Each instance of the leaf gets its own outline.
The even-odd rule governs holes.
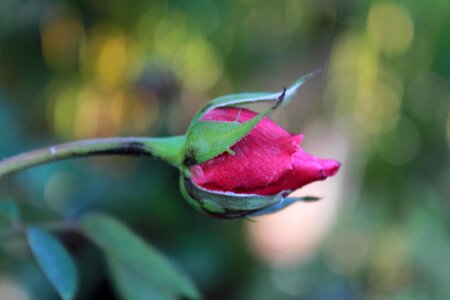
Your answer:
[[[158,300],[171,299],[176,299],[174,295],[169,295],[158,290],[158,287],[154,287],[151,282],[150,282],[135,272],[124,263],[107,254],[107,263],[109,267],[111,276],[115,283],[115,286],[119,295],[125,300],[160,299]]]
[[[227,95],[216,98],[208,102],[196,115],[193,120],[193,122],[197,122],[204,114],[213,109],[218,107],[242,105],[256,102],[271,101],[275,101],[279,98],[280,92],[260,92],[256,93],[244,93]],[[305,75],[300,78],[296,81],[290,86],[286,89],[285,100],[285,104],[289,102],[292,97],[296,92],[306,81],[310,79],[317,74],[321,70],[319,69]]]
[[[18,222],[20,218],[20,211],[19,207],[15,201],[3,199],[1,200],[0,201],[0,218],[6,219],[12,223],[13,224],[14,224]]]
[[[29,245],[40,267],[50,282],[54,287],[62,299],[67,300],[74,299],[78,284],[78,274],[75,263],[70,255],[61,243],[51,234],[37,227],[28,227],[26,231]]]
[[[172,299],[176,299],[180,296],[184,296],[192,299],[199,299],[200,295],[198,290],[187,276],[183,274],[177,269],[162,255],[155,249],[146,243],[134,233],[118,220],[108,215],[96,213],[90,213],[83,217],[80,221],[81,228],[85,234],[107,254],[109,260],[113,259],[113,266],[114,272],[122,271],[121,275],[113,273],[115,279],[122,281],[118,284],[119,290],[123,290],[124,285],[129,278],[123,275],[123,273],[133,274],[133,277],[139,278],[139,282],[145,282],[156,289],[158,293]]]

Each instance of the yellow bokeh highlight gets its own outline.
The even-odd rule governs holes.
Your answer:
[[[124,85],[129,78],[135,76],[136,70],[138,63],[137,55],[134,43],[122,32],[108,27],[100,27],[92,30],[88,38],[85,46],[81,52],[81,57],[82,65],[87,74],[91,75],[98,86],[107,89],[111,89],[118,88]]]
[[[403,93],[403,84],[396,71],[388,68],[381,61],[377,49],[367,42],[367,37],[359,32],[353,32],[337,41],[332,53],[329,73],[330,79],[325,92],[326,103],[334,107],[330,108],[336,111],[338,118],[345,116],[351,120],[357,127],[362,136],[369,136],[387,131],[393,128],[398,120]]]
[[[75,118],[75,123],[74,132],[76,137],[81,139],[86,138],[92,138],[97,136],[98,128],[100,120],[100,103],[95,91],[95,90],[88,88],[82,90],[78,96],[77,102],[77,106]]]
[[[75,84],[59,84],[55,82],[48,87],[47,92],[48,105],[49,109],[48,114],[50,122],[53,126],[55,133],[60,137],[67,140],[73,138],[73,132],[75,116],[75,112],[77,108],[77,99],[80,87]]]
[[[380,236],[378,241],[373,248],[373,253],[371,261],[371,265],[369,271],[369,283],[372,290],[379,291],[384,291],[396,289],[400,287],[405,287],[411,284],[412,277],[412,272],[408,252],[408,239],[398,231],[392,230],[385,233]]]
[[[370,10],[367,22],[367,33],[371,40],[379,49],[382,52],[389,55],[400,55],[407,51],[411,45],[414,35],[414,26],[412,18],[406,10],[400,5],[392,3],[381,3],[373,6]]]
[[[398,119],[401,100],[399,96],[393,88],[384,82],[377,81],[360,89],[359,93],[354,102],[353,109],[354,117],[357,123],[365,126],[366,129],[371,133],[383,132],[394,127]]]
[[[154,40],[153,59],[160,62],[163,61],[172,65],[172,67],[182,81],[184,86],[189,89],[199,91],[205,91],[209,89],[221,78],[223,71],[223,66],[222,53],[207,40],[199,34],[194,32],[189,32],[186,24],[184,14],[175,11],[160,20],[155,29]]]
[[[123,77],[127,68],[128,60],[128,53],[127,44],[124,36],[119,35],[107,38],[102,42],[99,48],[99,52],[98,57],[96,63],[96,74],[100,80],[108,85],[113,86],[118,85],[122,80],[123,82]]]
[[[186,86],[192,89],[202,91],[207,90],[213,86],[221,77],[223,69],[223,64],[214,48],[206,41],[199,37],[191,39],[183,45],[175,55],[174,60],[174,68],[178,71]]]

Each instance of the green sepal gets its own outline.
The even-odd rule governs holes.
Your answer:
[[[161,159],[176,167],[177,168],[181,168],[182,161],[184,156],[184,147],[186,139],[185,135],[181,136],[177,136],[158,138],[150,138],[143,142],[143,146],[151,153],[156,157]]]
[[[274,213],[279,211],[297,202],[312,202],[320,200],[320,198],[319,197],[311,196],[307,196],[303,197],[292,197],[284,198],[280,201],[273,205],[269,206],[266,207],[262,209],[247,215],[247,217],[254,217],[266,215]]]
[[[187,135],[185,149],[185,157],[183,164],[186,166],[202,163],[215,157],[224,152],[228,152],[234,156],[234,152],[229,148],[248,134],[263,118],[277,109],[285,98],[286,88],[282,93],[278,95],[278,101],[273,107],[257,115],[251,119],[245,122],[239,123],[237,121],[229,122],[208,121],[194,122],[189,129]]]
[[[277,101],[279,97],[280,93],[278,92],[258,92],[256,93],[244,93],[225,95],[214,99],[210,101],[197,113],[193,119],[192,123],[198,122],[203,115],[212,110],[219,107],[230,106],[240,106],[257,102]],[[295,94],[298,89],[308,80],[320,72],[320,68],[303,76],[296,81],[286,89],[284,105],[290,101]]]
[[[278,194],[267,196],[252,194],[239,194],[228,192],[219,192],[206,190],[196,185],[189,177],[181,176],[180,179],[180,187],[182,194],[191,205],[197,209],[202,211],[214,217],[228,219],[241,218],[265,208],[276,204],[283,200],[283,195],[287,192],[283,191]]]

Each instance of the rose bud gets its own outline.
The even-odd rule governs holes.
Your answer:
[[[184,196],[192,205],[214,217],[233,218],[266,214],[279,210],[296,201],[318,200],[314,197],[286,198],[290,193],[306,184],[333,176],[338,171],[340,164],[333,160],[317,158],[303,151],[300,146],[304,135],[293,135],[266,116],[281,104],[284,99],[292,96],[298,87],[312,75],[308,75],[280,94],[241,94],[215,99],[197,115],[188,131],[185,148],[185,154],[180,185]],[[256,101],[278,101],[270,110],[259,114],[249,109],[236,107],[238,105],[251,103]]]

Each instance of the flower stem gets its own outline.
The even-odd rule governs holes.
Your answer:
[[[185,136],[174,136],[176,137],[157,138],[135,137],[126,137],[106,138],[77,141],[48,147],[28,152],[0,161],[0,178],[18,171],[50,162],[68,159],[72,158],[99,155],[122,155],[135,156],[144,155],[161,158],[174,166],[179,167],[181,163]]]

